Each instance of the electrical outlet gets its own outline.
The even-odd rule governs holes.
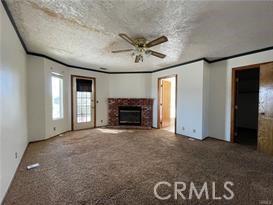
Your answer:
[[[101,123],[103,123],[103,120],[101,120]]]
[[[182,130],[185,130],[185,127],[183,125]]]
[[[18,153],[16,151],[15,153],[15,159],[19,158],[18,157]]]
[[[53,130],[56,131],[56,127],[53,127]]]
[[[196,131],[197,130],[193,129],[193,133],[196,133]]]

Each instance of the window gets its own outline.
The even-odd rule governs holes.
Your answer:
[[[51,81],[52,87],[52,116],[53,120],[59,119],[63,118],[63,79],[61,75],[54,73],[52,73]]]
[[[78,123],[89,122],[91,121],[91,92],[83,92],[77,91],[77,121]]]

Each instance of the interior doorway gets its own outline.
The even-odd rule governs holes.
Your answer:
[[[273,62],[266,63],[241,67],[232,69],[232,96],[231,119],[231,142],[235,142],[248,145],[262,152],[273,155]]]
[[[173,76],[169,76],[163,77],[158,79],[158,128],[166,130],[172,132],[176,133],[176,105],[177,85],[177,75],[171,75]]]
[[[95,125],[96,119],[96,80],[95,78],[79,76],[73,76],[71,77],[72,99],[72,130],[76,130],[93,128],[96,127],[96,123]]]
[[[235,105],[234,128],[234,142],[250,146],[256,150],[257,145],[258,135],[258,117],[259,95],[259,86],[260,70],[259,66],[247,69],[237,70],[235,72]]]

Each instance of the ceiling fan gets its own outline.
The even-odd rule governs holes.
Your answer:
[[[135,63],[143,62],[143,56],[146,55],[152,55],[159,58],[163,58],[162,59],[166,57],[166,55],[149,49],[152,47],[168,41],[167,37],[166,36],[162,36],[149,42],[144,38],[138,38],[134,39],[130,38],[127,34],[124,34],[122,33],[118,35],[125,40],[135,48],[130,49],[118,50],[112,51],[112,53],[113,53],[132,52],[132,56],[135,56]]]

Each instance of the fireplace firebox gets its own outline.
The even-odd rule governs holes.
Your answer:
[[[140,126],[141,124],[141,107],[139,106],[119,106],[119,125],[129,125]]]

